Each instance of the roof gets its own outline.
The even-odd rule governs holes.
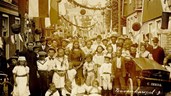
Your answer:
[[[143,11],[143,16],[142,21],[145,22],[146,22],[159,17],[162,16],[162,10],[163,12],[162,7],[161,0],[144,0]]]
[[[163,67],[161,67],[163,66],[159,64],[155,61],[150,59],[144,58],[134,58],[133,61],[135,62],[137,70],[144,70],[155,69],[159,70],[168,71]]]

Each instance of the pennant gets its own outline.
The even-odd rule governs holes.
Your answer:
[[[50,5],[50,19],[51,25],[58,24],[59,24],[59,10],[58,12],[59,7],[58,0],[51,0]]]
[[[14,45],[15,44],[15,40],[14,35],[11,35],[11,41]]]
[[[19,39],[23,42],[23,38],[22,38],[21,34],[18,34]]]
[[[38,3],[39,1],[38,7],[39,5],[39,17],[48,17],[49,14],[48,9],[49,11],[48,7],[49,9],[48,4],[49,6],[48,2],[50,1],[46,0],[39,0]]]
[[[0,38],[0,48],[3,48],[3,41],[1,37]]]
[[[29,12],[28,16],[31,17],[39,17],[39,11],[38,13],[39,9],[38,11],[39,5],[38,7],[39,1],[40,0],[29,0]],[[22,1],[23,0],[21,0],[21,1]]]

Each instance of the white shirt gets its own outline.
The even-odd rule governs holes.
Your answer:
[[[86,47],[83,47],[82,49],[85,54],[87,55],[88,54],[92,54],[94,52],[92,47],[91,49],[90,47],[90,49]]]
[[[117,56],[116,61],[116,67],[120,69],[121,67],[121,58],[118,58]]]
[[[50,60],[50,57],[49,56],[44,59],[48,61],[46,62],[48,65],[48,71],[49,71],[53,70],[54,66],[58,64],[56,64],[57,62],[56,58],[52,57],[54,58]]]
[[[53,92],[52,91],[48,90],[45,94],[45,96],[60,96],[58,91],[57,91],[54,93],[52,94],[54,95],[49,95]]]
[[[102,65],[100,69],[100,73],[101,77],[104,73],[108,73],[111,74],[112,72],[112,64],[110,63],[106,63],[102,64]]]
[[[38,70],[45,71],[49,70],[48,69],[48,65],[47,60],[37,60],[37,64]]]
[[[52,69],[57,70],[67,70],[69,67],[68,59],[64,56],[65,57],[58,57],[56,58],[56,62],[53,67]]]
[[[116,52],[117,48],[116,44],[111,44],[113,48],[113,52]]]
[[[97,64],[102,65],[104,62],[104,55],[103,54],[101,55],[96,54],[93,56],[93,60],[95,64]]]
[[[72,87],[71,96],[76,96],[77,94],[81,94],[86,92],[87,90],[88,92],[88,86],[85,84],[84,84],[80,86],[79,86],[74,82],[73,81]]]

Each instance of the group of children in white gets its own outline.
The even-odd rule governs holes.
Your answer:
[[[111,37],[114,43],[110,44],[107,39],[101,41],[101,38],[97,38],[96,43],[93,44],[91,40],[86,41],[86,46],[82,47],[80,46],[78,41],[74,41],[69,43],[66,48],[49,48],[47,52],[43,51],[39,51],[38,54],[39,59],[37,61],[37,74],[40,79],[40,85],[42,93],[46,96],[111,96],[112,90],[114,88],[121,88],[125,89],[126,84],[125,83],[126,71],[125,64],[126,58],[131,59],[131,54],[136,55],[132,58],[137,58],[137,50],[135,46],[131,46],[130,39],[124,41],[124,39],[118,39],[121,43],[116,44],[117,37]],[[14,79],[14,88],[12,92],[13,96],[29,96],[29,90],[28,86],[29,76],[29,69],[27,66],[27,62],[25,57],[19,56],[18,60],[19,64],[13,69]],[[140,47],[144,50],[140,56],[141,57],[148,58],[150,53],[145,49],[145,46]],[[128,41],[123,47],[118,45]],[[70,51],[70,55],[67,54],[69,49]],[[145,52],[145,56],[141,55]]]

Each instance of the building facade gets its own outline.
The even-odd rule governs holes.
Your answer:
[[[16,49],[20,50],[20,41],[14,33],[12,33],[11,28],[12,24],[17,23],[15,24],[20,23],[20,20],[18,10],[18,6],[15,4],[14,3],[12,0],[0,0],[0,37],[2,38],[3,44],[3,49],[5,53],[3,54],[5,55],[7,59],[12,55],[14,55]]]

